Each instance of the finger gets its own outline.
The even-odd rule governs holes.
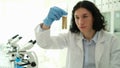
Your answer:
[[[53,9],[57,11],[55,12],[60,12],[58,14],[61,16],[69,14],[68,13],[62,9],[58,7],[56,7]]]

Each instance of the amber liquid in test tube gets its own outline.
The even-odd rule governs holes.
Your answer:
[[[63,16],[62,19],[62,29],[67,29],[67,16]]]

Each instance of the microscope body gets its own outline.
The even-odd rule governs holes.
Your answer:
[[[36,42],[36,40],[32,41],[34,40],[31,40],[24,45],[20,48],[20,46],[16,43],[23,37],[17,37],[20,35],[17,35],[8,40],[7,47],[6,45],[7,52],[6,53],[9,59],[11,64],[11,68],[38,68],[38,60],[35,52],[33,51],[29,51],[29,49],[31,49]]]

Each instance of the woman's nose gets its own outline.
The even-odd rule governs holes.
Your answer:
[[[78,22],[81,26],[83,23],[83,19],[81,17],[78,21]]]

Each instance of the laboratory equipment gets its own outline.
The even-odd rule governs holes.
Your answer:
[[[9,60],[11,64],[11,68],[38,68],[38,60],[35,52],[34,51],[30,51],[30,50],[34,45],[36,42],[36,40],[32,40],[28,41],[24,46],[23,44],[20,48],[20,45],[16,42],[18,42],[23,38],[17,34],[17,35],[14,36],[10,39],[8,39],[8,43],[7,41],[5,49],[6,51],[5,52],[7,56],[6,58],[9,58]]]

